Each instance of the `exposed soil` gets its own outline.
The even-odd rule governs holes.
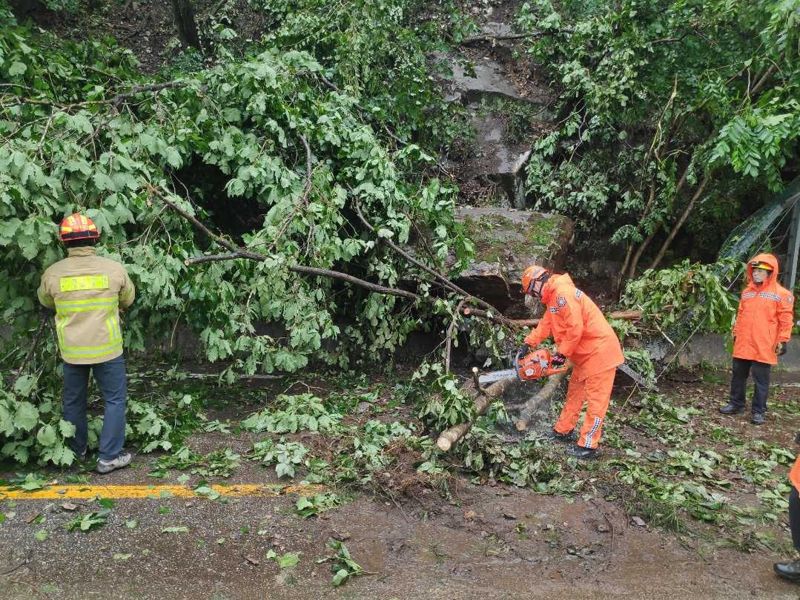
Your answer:
[[[432,501],[430,510],[409,510],[363,498],[309,521],[291,515],[292,497],[235,500],[224,505],[206,500],[118,501],[107,527],[89,534],[69,533],[60,526],[72,517],[55,504],[19,503],[16,517],[0,530],[4,554],[0,566],[5,575],[5,598],[78,598],[107,597],[110,589],[117,598],[416,598],[572,598],[578,595],[623,598],[797,598],[797,590],[771,575],[771,556],[749,556],[729,550],[683,547],[673,535],[631,525],[618,507],[603,501],[541,496],[525,490],[466,486],[451,503]],[[343,539],[355,559],[370,575],[352,579],[340,590],[332,591],[327,564],[316,563],[330,554],[324,543],[329,538]],[[282,571],[265,556],[267,550],[301,552],[301,561],[296,568]],[[25,522],[40,511],[48,517],[45,526],[29,525]],[[161,534],[163,527],[188,525],[188,534]],[[48,540],[37,543],[32,534],[43,527],[51,532]],[[124,522],[136,518],[140,525],[131,531]],[[131,555],[124,560],[114,560],[114,554]]]

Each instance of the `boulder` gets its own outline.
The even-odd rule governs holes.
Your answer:
[[[456,283],[472,294],[485,300],[509,316],[527,316],[519,284],[522,271],[533,262],[562,271],[575,225],[569,218],[558,215],[494,207],[458,207],[457,219],[464,224],[467,233],[475,245],[475,257],[473,263],[457,277]]]
[[[524,167],[532,152],[529,144],[512,142],[506,133],[507,123],[505,118],[495,114],[475,115],[472,122],[475,133],[476,156],[468,160],[462,170],[476,177],[482,177],[494,182],[502,193],[496,195],[499,205],[521,209],[525,208],[524,175]]]

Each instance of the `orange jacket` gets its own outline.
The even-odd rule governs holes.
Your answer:
[[[790,481],[795,488],[800,492],[800,456],[798,456],[795,462],[790,471],[789,476]]]
[[[574,375],[579,381],[588,377],[618,366],[625,361],[618,338],[595,303],[585,294],[576,288],[568,274],[551,276],[542,289],[542,300],[547,307],[544,316],[538,325],[524,340],[531,347],[536,347],[544,340],[552,335],[557,345],[557,351],[571,360],[574,366]]]
[[[776,345],[780,342],[785,342],[790,339],[793,322],[793,295],[778,283],[778,260],[771,254],[759,254],[748,262],[747,271],[747,285],[741,295],[736,319],[733,329],[734,342],[733,357],[770,364],[777,364]],[[773,270],[762,284],[758,285],[753,282],[751,263],[755,261],[765,262],[773,266]]]

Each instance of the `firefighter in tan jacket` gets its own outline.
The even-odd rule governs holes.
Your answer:
[[[105,402],[103,426],[100,438],[97,472],[106,473],[128,465],[132,454],[123,451],[127,394],[127,385],[119,311],[128,308],[134,301],[135,289],[124,267],[115,261],[97,256],[94,246],[99,238],[99,230],[89,217],[77,213],[63,219],[58,235],[67,248],[68,257],[50,266],[43,274],[38,292],[39,301],[47,308],[55,310],[55,322],[59,348],[64,362],[63,414],[65,419],[77,428],[70,445],[78,457],[85,458],[87,450],[87,393],[89,373],[93,374]]]

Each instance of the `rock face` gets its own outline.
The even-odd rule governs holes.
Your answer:
[[[462,46],[458,54],[435,54],[433,60],[439,67],[435,71],[449,73],[440,79],[445,100],[463,103],[467,109],[474,138],[470,154],[452,167],[465,190],[474,181],[474,187],[481,190],[480,199],[472,198],[475,203],[524,209],[526,205],[524,188],[525,166],[531,154],[532,144],[551,119],[547,109],[550,101],[550,90],[525,78],[526,69],[514,57],[513,41],[504,39],[513,35],[510,26],[503,23],[491,22],[484,25],[481,35],[474,37],[475,43]]]
[[[475,261],[456,279],[457,283],[467,291],[487,301],[509,316],[523,316],[527,314],[519,284],[522,272],[529,264],[536,263],[558,270],[563,269],[574,226],[571,220],[562,216],[494,207],[460,207],[457,211],[457,218],[464,224],[467,233],[476,245]]]
[[[467,69],[463,62],[453,59],[449,59],[452,76],[449,82],[450,92],[447,98],[453,100],[458,100],[467,104],[479,102],[484,97],[494,95],[520,101],[525,100],[520,90],[503,74],[503,70],[500,64],[488,58],[482,58],[471,64],[471,69]]]

